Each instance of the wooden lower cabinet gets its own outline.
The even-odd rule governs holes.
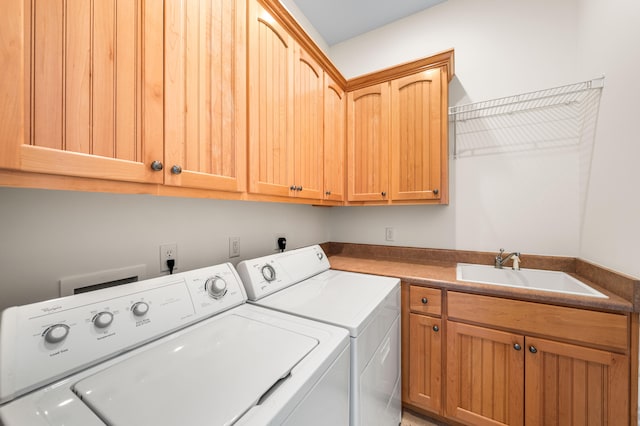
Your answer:
[[[524,358],[523,354],[524,338],[519,335],[466,324],[447,321],[447,393],[446,416],[464,423],[476,425],[522,425],[524,416]]]
[[[543,339],[530,337],[447,320],[447,393],[446,416],[466,424],[482,425],[629,425],[629,359],[626,355]]]
[[[625,355],[542,339],[526,337],[525,342],[525,425],[629,425],[629,358]]]
[[[632,361],[637,354],[629,330],[637,330],[635,317],[621,313],[612,313],[430,288],[402,282],[402,329],[403,405],[446,422],[469,425],[563,426],[568,425],[634,425],[637,393],[633,392],[636,385]]]
[[[409,316],[410,341],[409,346],[409,368],[411,373],[408,377],[408,397],[410,402],[435,413],[441,413],[442,377],[442,368],[441,364],[442,344],[441,319],[412,313]]]

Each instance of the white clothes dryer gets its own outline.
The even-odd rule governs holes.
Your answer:
[[[246,294],[237,273],[230,263],[4,310],[0,324],[0,425],[116,425],[306,425],[348,425],[349,365],[349,336],[344,329],[246,304]]]
[[[247,291],[249,302],[282,312],[288,313],[342,327],[348,330],[351,337],[351,366],[350,421],[351,426],[396,425],[401,422],[400,324],[400,280],[395,278],[333,270],[325,254],[318,245],[239,262],[237,269]]]

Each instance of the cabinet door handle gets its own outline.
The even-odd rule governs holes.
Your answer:
[[[161,171],[163,168],[163,163],[157,160],[156,160],[151,163],[151,169],[155,171]]]
[[[386,191],[382,191],[384,192],[381,192],[381,196],[384,197],[387,195]]]
[[[298,188],[294,185],[291,185],[289,189],[292,191],[296,191],[297,189]]]
[[[299,186],[295,189],[298,191],[302,191],[303,189],[303,187],[301,186]]]
[[[436,325],[433,326],[433,331],[436,332],[440,331],[439,330],[439,327]]]
[[[513,346],[515,350],[520,351],[521,349],[521,345],[517,343],[515,344],[513,345],[515,346]]]
[[[178,175],[179,174],[183,171],[182,170],[181,166],[177,165],[173,165],[171,169],[171,173],[174,174]]]
[[[421,301],[423,304],[427,304],[428,303],[428,299],[425,297],[424,296],[421,300]]]
[[[529,349],[529,351],[533,354],[537,353],[538,351],[536,347],[534,346],[530,346]]]
[[[328,196],[331,195],[331,191],[326,191],[325,194],[326,195]]]
[[[437,188],[433,190],[433,194],[436,195],[440,194],[439,193],[439,191]]]

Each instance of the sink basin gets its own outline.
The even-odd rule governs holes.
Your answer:
[[[498,269],[490,265],[485,265],[457,263],[457,280],[462,281],[504,286],[539,290],[559,293],[570,294],[602,298],[609,298],[605,295],[567,274],[563,272],[533,269],[522,269],[518,270],[506,269]]]

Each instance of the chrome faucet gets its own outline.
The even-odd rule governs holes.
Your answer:
[[[520,270],[519,262],[520,264],[520,252],[513,252],[507,256],[503,257],[504,249],[501,248],[499,254],[495,258],[495,268],[502,269],[504,265],[509,259],[513,259],[512,270]]]

